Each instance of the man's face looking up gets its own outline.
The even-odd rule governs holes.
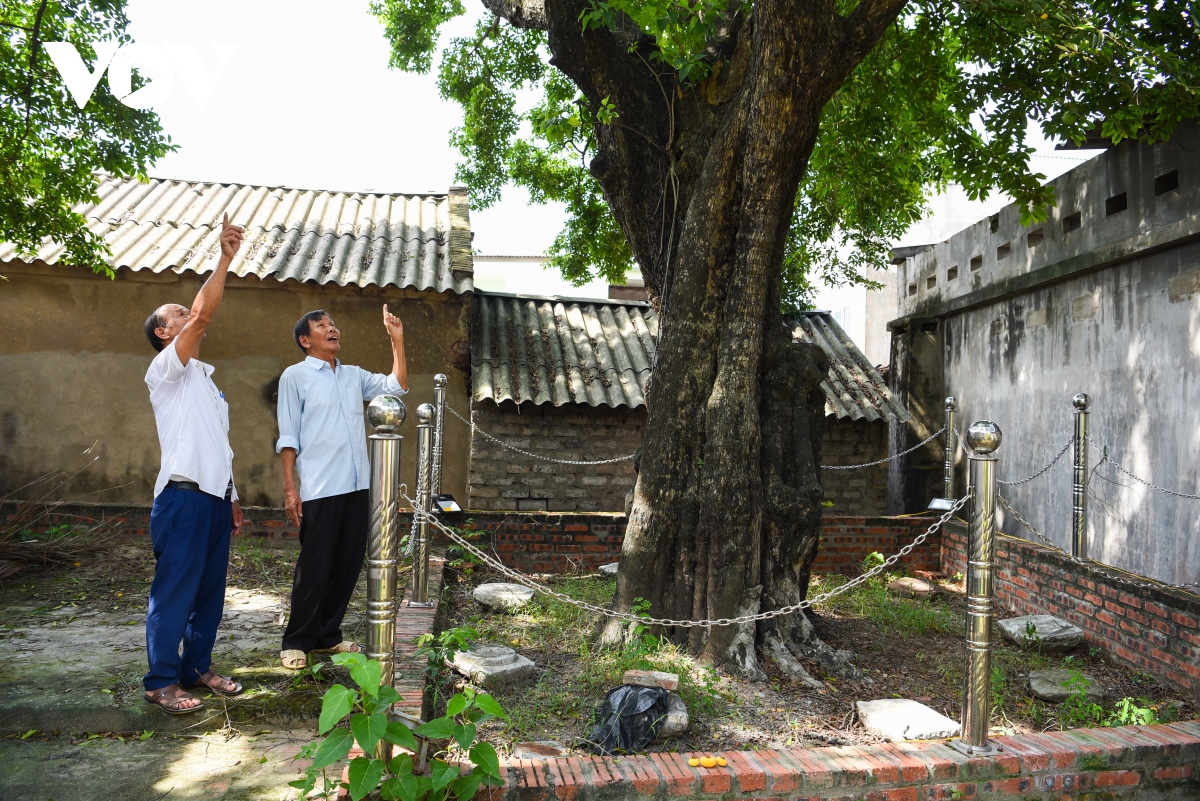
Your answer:
[[[340,349],[340,332],[330,317],[324,316],[318,320],[309,322],[309,336],[300,336],[300,343],[308,355],[320,358],[328,358],[336,354]]]
[[[155,334],[168,343],[178,336],[190,318],[190,310],[178,304],[165,304],[156,311],[157,317],[163,323],[155,329]]]

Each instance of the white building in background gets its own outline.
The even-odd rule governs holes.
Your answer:
[[[475,255],[473,260],[474,266],[474,286],[485,291],[528,295],[607,299],[609,295],[609,285],[604,279],[594,279],[581,286],[574,286],[563,278],[558,270],[546,266],[547,259],[546,255]]]

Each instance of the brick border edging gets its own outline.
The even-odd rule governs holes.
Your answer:
[[[1055,793],[1054,798],[1072,798],[1100,787],[1108,798],[1131,798],[1149,789],[1196,788],[1200,794],[1200,721],[1149,726],[1083,730],[992,738],[1005,748],[998,756],[968,758],[939,741],[910,741],[873,746],[722,752],[728,767],[694,768],[687,765],[688,754],[666,753],[621,757],[590,757],[503,761],[506,784],[490,791],[489,801],[567,801],[657,799],[678,796],[700,799],[750,799],[808,801],[919,801],[957,798],[976,799],[1026,798],[1031,794]]]

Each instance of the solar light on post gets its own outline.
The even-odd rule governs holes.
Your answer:
[[[1088,394],[1080,393],[1073,397],[1072,402],[1075,409],[1075,425],[1073,455],[1072,520],[1072,553],[1075,558],[1088,559],[1087,520],[1088,465],[1087,452],[1087,434],[1090,400]]]
[[[428,514],[431,508],[431,465],[433,454],[433,424],[434,407],[428,403],[419,405],[417,412],[418,451],[417,456],[417,468],[418,482],[416,503],[421,512]],[[422,515],[417,527],[417,539],[414,552],[413,573],[413,584],[410,606],[430,606],[428,594],[429,530],[428,520]]]
[[[996,538],[995,512],[997,495],[996,458],[994,454],[1002,442],[1002,432],[994,422],[980,421],[971,425],[965,438],[972,452],[969,458],[971,491],[972,491],[966,584],[967,596],[967,614],[966,625],[968,661],[960,737],[950,741],[953,747],[968,755],[995,754],[1002,748],[988,741],[991,699],[990,690],[992,635],[994,615],[994,569]]]
[[[366,658],[379,661],[381,668],[381,686],[392,686],[394,679],[395,620],[397,597],[397,572],[399,531],[398,508],[402,437],[394,433],[407,416],[402,400],[392,395],[385,394],[376,397],[370,404],[367,411],[368,420],[376,432],[370,436],[370,495],[371,519],[368,544]],[[375,756],[386,760],[387,743],[380,741]]]

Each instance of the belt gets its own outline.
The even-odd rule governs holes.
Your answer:
[[[169,489],[176,489],[195,492],[203,492],[198,483],[184,480],[169,480],[165,487]],[[231,500],[232,492],[232,481],[225,491],[224,500]]]

